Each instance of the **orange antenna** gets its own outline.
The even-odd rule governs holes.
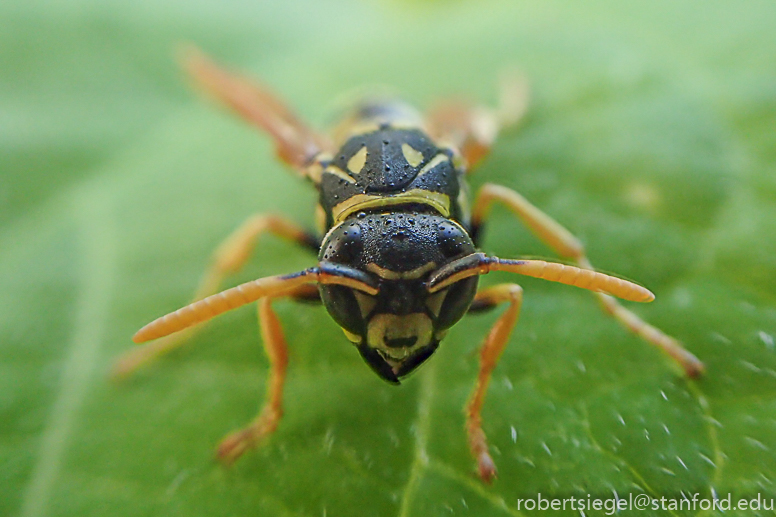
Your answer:
[[[640,302],[650,302],[654,300],[654,294],[646,288],[625,280],[591,270],[563,264],[536,260],[512,260],[489,257],[482,253],[476,253],[456,260],[440,268],[428,281],[428,292],[436,292],[464,278],[476,275],[486,274],[492,271],[505,271],[565,284],[597,292],[602,292],[626,300]]]
[[[237,286],[197,301],[153,321],[141,328],[133,337],[134,342],[139,343],[163,337],[211,319],[223,313],[250,303],[262,298],[278,296],[303,284],[314,283],[343,285],[373,295],[377,293],[377,288],[372,286],[363,272],[338,265],[322,264],[318,267],[314,267],[297,273],[260,278]]]

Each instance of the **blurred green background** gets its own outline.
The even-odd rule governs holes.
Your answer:
[[[617,496],[643,492],[653,496],[774,496],[776,475],[776,5],[771,1],[443,1],[131,2],[78,0],[29,2],[4,0],[0,10],[0,515],[210,515],[351,516],[528,515],[515,507],[520,497]],[[130,336],[142,323],[186,303],[215,245],[250,213],[270,211],[311,223],[314,192],[275,162],[268,140],[191,92],[173,58],[177,43],[192,41],[223,62],[264,79],[314,124],[324,125],[349,90],[366,85],[388,85],[421,108],[454,93],[493,104],[498,71],[517,65],[532,82],[531,110],[519,131],[504,134],[472,181],[475,188],[487,180],[515,188],[582,238],[596,267],[641,281],[657,294],[657,302],[633,310],[680,339],[708,365],[708,376],[692,383],[678,376],[663,357],[603,315],[588,293],[526,278],[523,315],[494,377],[483,415],[501,477],[490,487],[476,480],[465,442],[461,409],[476,377],[476,347],[497,314],[468,317],[455,327],[431,362],[399,388],[386,385],[371,372],[321,308],[276,303],[292,349],[285,418],[273,440],[226,470],[213,461],[213,447],[223,435],[253,418],[262,398],[267,369],[250,307],[223,316],[182,350],[117,387],[105,379],[113,357],[131,347]],[[552,254],[501,209],[495,210],[484,248],[503,257]],[[314,258],[269,236],[239,281],[306,268]],[[699,512],[657,512],[653,515],[693,515]],[[483,278],[486,286],[509,277]]]

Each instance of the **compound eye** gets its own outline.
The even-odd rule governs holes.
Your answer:
[[[460,226],[450,221],[439,224],[437,232],[437,241],[442,252],[446,258],[452,258],[461,256],[467,254],[472,253],[475,249],[470,237]]]
[[[353,264],[358,263],[363,254],[363,245],[364,247],[362,232],[360,225],[354,222],[342,226],[334,230],[322,247],[319,253],[319,260],[341,264]]]
[[[445,295],[441,301],[441,306],[438,313],[435,328],[438,330],[443,330],[452,326],[462,318],[467,311],[473,300],[476,293],[478,282],[478,276],[473,276],[459,281],[437,293],[428,297],[427,306],[433,297],[441,294]]]
[[[351,334],[362,336],[366,335],[366,317],[376,305],[376,301],[374,297],[351,288],[338,285],[318,285],[322,300],[328,312],[338,325]]]

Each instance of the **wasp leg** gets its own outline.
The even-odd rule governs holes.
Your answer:
[[[258,305],[258,316],[263,344],[270,363],[270,372],[267,384],[267,392],[264,406],[258,416],[247,426],[226,436],[221,442],[217,449],[217,457],[225,463],[230,464],[241,456],[246,451],[256,446],[264,439],[275,431],[283,413],[282,402],[288,357],[287,346],[279,320],[271,306],[273,298],[263,298]],[[294,292],[287,294],[294,297]],[[300,286],[301,289],[309,286]]]
[[[217,292],[226,275],[239,271],[248,259],[260,235],[266,232],[294,241],[314,251],[318,250],[318,239],[293,223],[274,215],[256,215],[248,219],[221,244],[213,254],[212,263],[203,277],[193,297],[193,301],[200,300]],[[112,370],[112,377],[121,379],[131,374],[143,365],[168,352],[177,348],[194,335],[202,327],[199,325],[131,350],[119,357]]]
[[[512,211],[537,237],[563,257],[573,260],[580,268],[593,270],[593,266],[587,257],[582,243],[567,230],[549,216],[534,206],[516,192],[505,187],[487,183],[480,189],[474,204],[472,216],[473,235],[477,242],[481,225],[488,215],[494,201],[499,201]],[[612,316],[624,326],[647,342],[659,348],[681,366],[687,376],[696,377],[705,371],[703,363],[683,347],[679,341],[644,321],[636,315],[623,307],[611,296],[597,291],[595,294],[606,313]]]
[[[504,302],[510,303],[507,309],[496,321],[484,341],[480,349],[480,364],[477,382],[465,409],[466,420],[465,424],[470,450],[477,464],[480,477],[486,482],[490,482],[496,475],[495,463],[489,453],[487,439],[482,427],[481,412],[491,375],[509,339],[511,332],[517,321],[522,301],[522,288],[516,284],[501,284],[483,290],[477,293],[474,303],[481,309],[489,308]]]
[[[295,116],[290,109],[265,86],[230,72],[221,68],[196,49],[189,49],[183,59],[183,66],[199,85],[208,93],[233,110],[248,122],[264,130],[273,138],[279,159],[306,175],[305,168],[316,155],[330,147],[325,138],[310,129]]]
[[[500,100],[498,109],[475,106],[460,100],[451,100],[441,103],[429,112],[427,120],[431,136],[459,150],[470,171],[487,155],[500,130],[509,127],[516,126],[523,117],[527,109],[529,93],[526,81],[519,76],[512,74],[501,79],[500,84]]]

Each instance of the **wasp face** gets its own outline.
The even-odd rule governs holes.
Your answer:
[[[432,294],[427,294],[426,281],[433,272],[449,261],[473,252],[475,247],[464,229],[457,224],[440,216],[419,212],[358,214],[330,232],[323,243],[319,257],[320,262],[339,264],[360,270],[374,277],[378,284],[378,293],[373,296],[341,285],[319,285],[321,297],[329,313],[359,350],[366,362],[385,380],[396,383],[426,360],[436,349],[445,332],[463,316],[471,303],[477,288],[477,277],[470,277]]]

